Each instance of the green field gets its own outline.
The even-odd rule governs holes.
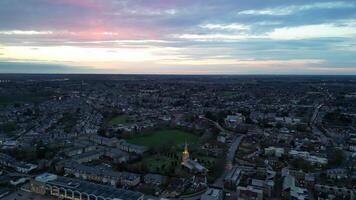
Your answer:
[[[229,97],[233,96],[237,94],[237,92],[233,91],[225,91],[224,93],[223,91],[223,96]]]
[[[48,96],[34,95],[24,95],[20,96],[0,96],[0,106],[3,105],[8,105],[18,103],[35,103],[40,102],[44,100],[48,99]]]
[[[149,157],[144,159],[144,160],[141,162],[146,164],[146,166],[150,172],[160,172],[160,170],[166,171],[167,170],[168,170],[171,165],[171,163],[175,161],[178,163],[180,163],[180,161],[170,158],[163,156],[152,156],[154,157]]]
[[[169,144],[170,145],[175,145],[184,143],[185,141],[190,144],[194,144],[198,142],[199,138],[198,136],[181,130],[172,129],[168,129],[166,130],[162,130],[154,132],[150,134],[129,138],[127,141],[130,143],[142,145],[149,147],[155,147]]]
[[[126,124],[131,122],[130,117],[127,115],[119,115],[111,119],[108,123],[110,126],[118,124]]]

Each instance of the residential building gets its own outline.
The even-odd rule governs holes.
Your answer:
[[[118,189],[113,187],[96,184],[89,182],[71,178],[57,176],[57,175],[45,173],[38,176],[33,180],[31,180],[30,187],[30,191],[43,195],[48,195],[56,197],[61,199],[76,200],[112,200],[122,199],[129,200],[143,200],[145,196],[141,193],[123,189]]]
[[[210,188],[201,196],[201,200],[222,200],[223,198],[223,191],[219,189],[214,188]]]

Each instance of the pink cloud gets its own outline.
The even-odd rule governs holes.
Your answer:
[[[49,0],[48,2],[56,4],[69,5],[82,7],[89,8],[100,8],[101,6],[96,1],[92,0],[65,0],[55,1]]]

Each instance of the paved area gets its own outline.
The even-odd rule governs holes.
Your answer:
[[[55,200],[55,198],[53,198],[36,194],[27,192],[20,190],[15,192],[14,192],[0,199],[3,200]]]

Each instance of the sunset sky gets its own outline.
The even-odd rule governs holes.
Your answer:
[[[356,74],[356,0],[339,1],[335,0],[0,0],[0,73],[102,73],[167,74]]]

